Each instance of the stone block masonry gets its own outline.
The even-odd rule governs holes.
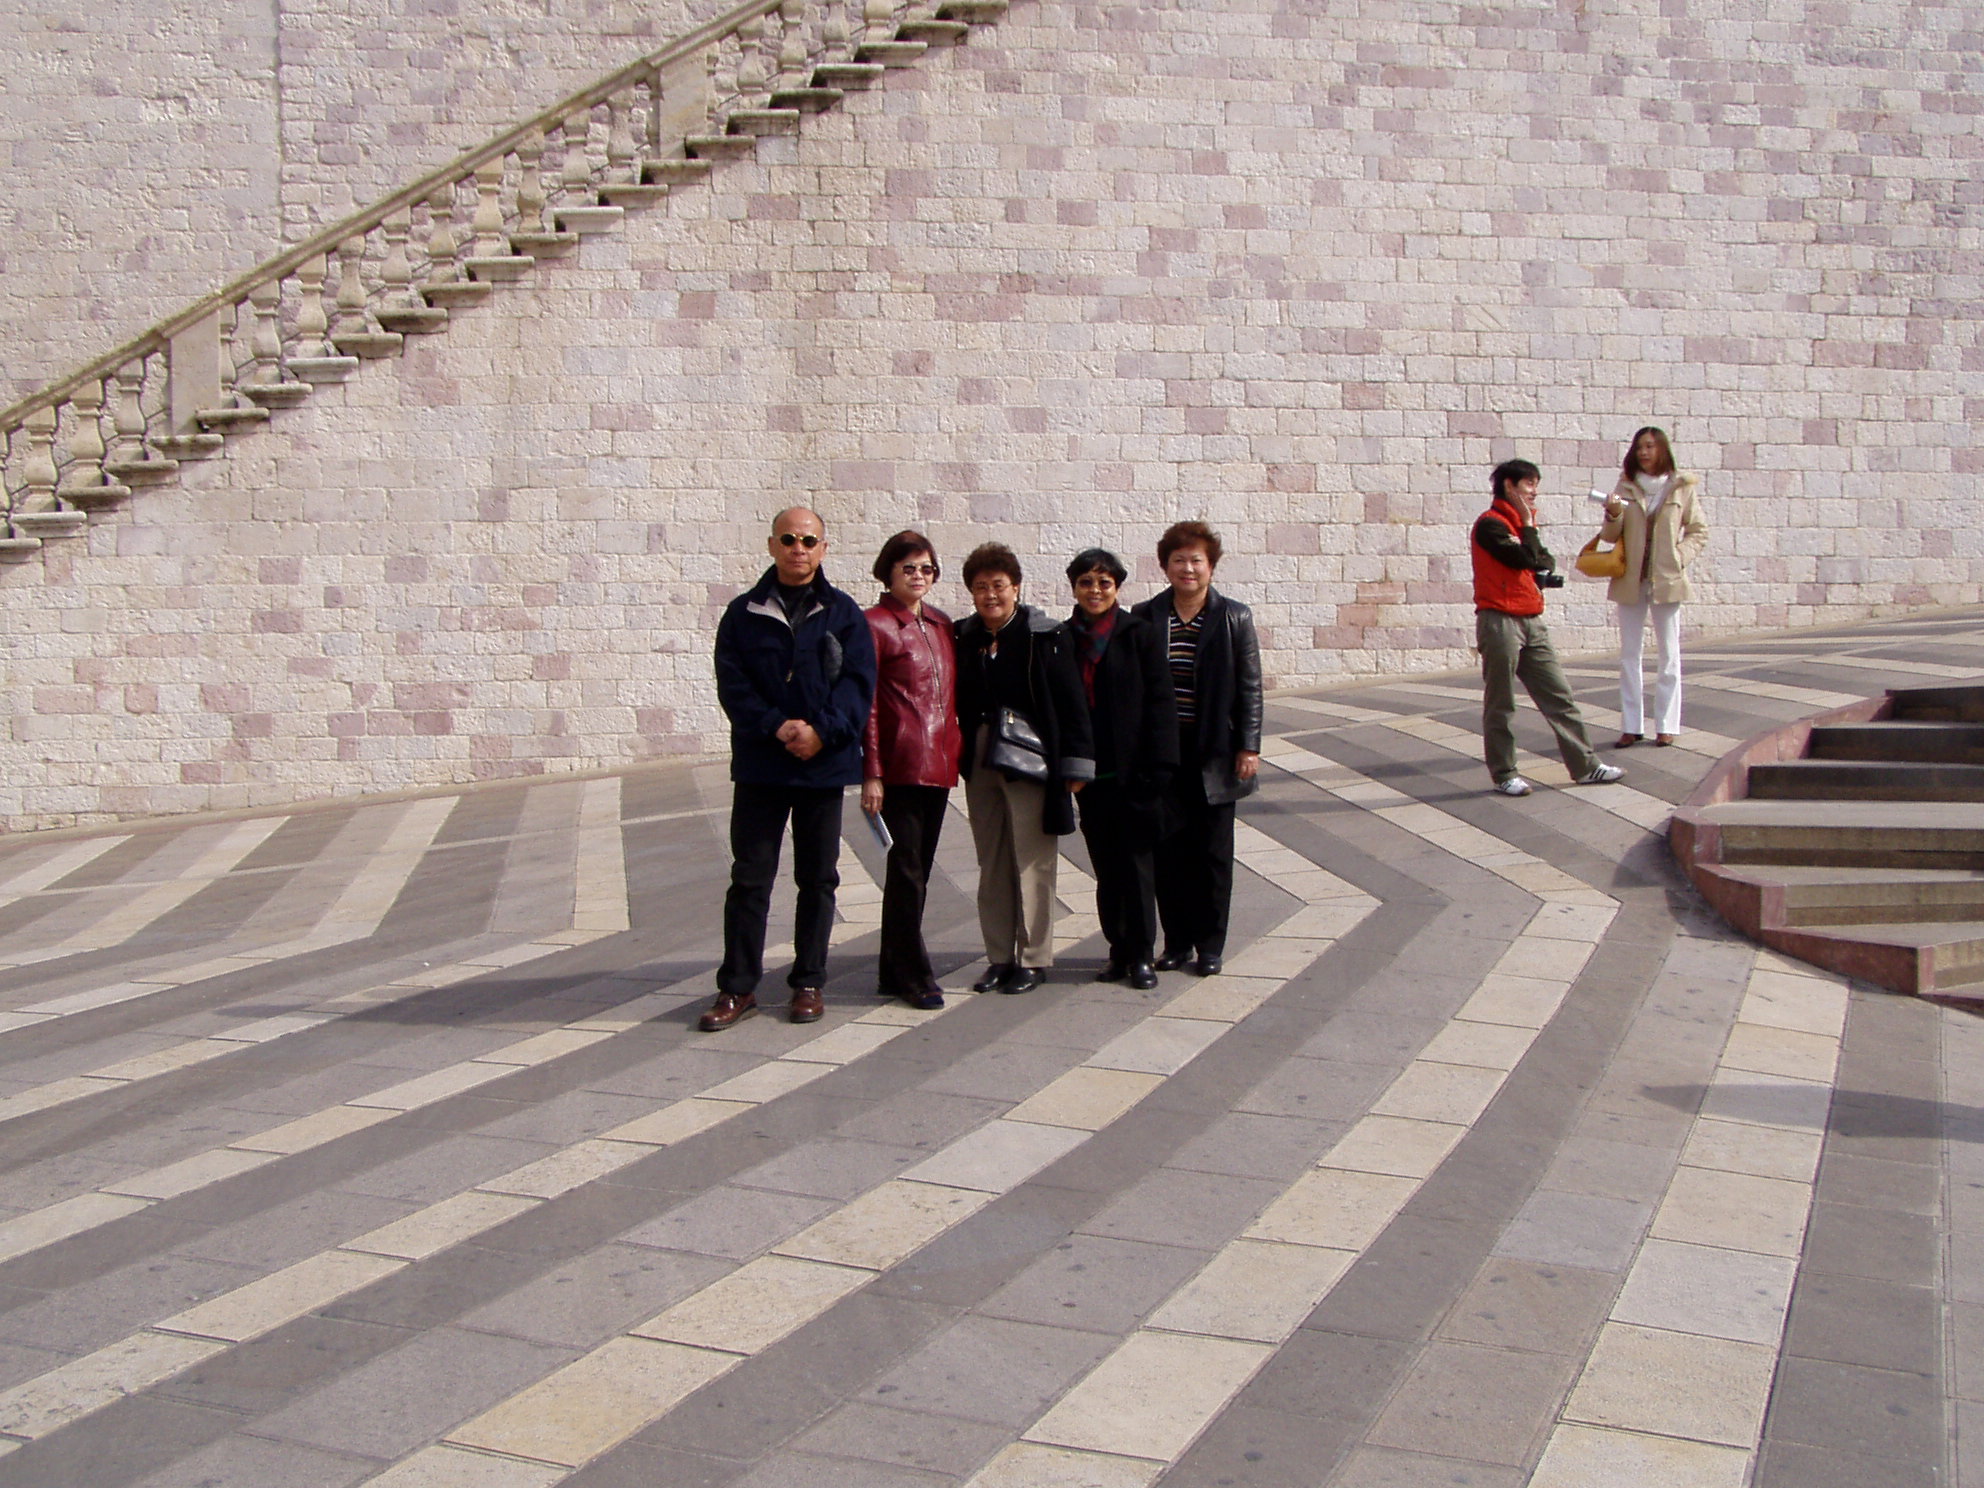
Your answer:
[[[868,561],[889,531],[919,524],[952,564],[986,535],[1011,542],[1029,567],[1028,598],[1060,609],[1066,556],[1101,540],[1135,561],[1134,596],[1155,586],[1154,538],[1178,516],[1207,516],[1227,536],[1221,584],[1256,605],[1275,684],[1465,664],[1471,627],[1465,539],[1493,461],[1520,452],[1544,464],[1553,544],[1567,559],[1595,524],[1580,491],[1609,481],[1632,428],[1659,421],[1705,478],[1713,536],[1687,620],[1701,632],[1827,623],[1903,607],[1976,603],[1984,590],[1976,417],[1983,406],[1977,102],[1957,85],[1979,61],[1960,8],[1862,4],[1818,15],[1713,3],[1464,11],[1420,0],[1322,14],[1270,0],[1104,5],[1021,2],[1008,18],[733,164],[358,376],[19,569],[7,571],[0,817],[11,828],[600,766],[722,745],[706,655],[715,614],[761,568],[764,522],[789,500],[819,505],[836,540],[829,572],[866,599]],[[1553,603],[1560,648],[1601,651],[1614,643],[1598,586],[1578,581]],[[962,610],[952,568],[938,599]]]

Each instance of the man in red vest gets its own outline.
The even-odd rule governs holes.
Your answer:
[[[1527,796],[1534,787],[1518,773],[1514,732],[1515,684],[1519,679],[1556,736],[1560,753],[1576,785],[1606,784],[1621,780],[1624,770],[1598,760],[1544,626],[1542,588],[1563,585],[1552,555],[1540,542],[1534,507],[1541,473],[1533,463],[1518,459],[1504,462],[1492,472],[1493,503],[1474,525],[1471,546],[1479,650],[1484,675],[1484,754],[1497,792],[1514,797]]]

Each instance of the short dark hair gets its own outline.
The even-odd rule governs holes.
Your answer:
[[[1668,436],[1663,429],[1655,426],[1645,426],[1635,432],[1628,444],[1622,464],[1623,477],[1631,481],[1638,473],[1634,453],[1642,437],[1652,435],[1658,449],[1663,467],[1652,474],[1669,475],[1674,473],[1676,466]]]
[[[1507,485],[1530,479],[1540,479],[1542,471],[1533,463],[1523,459],[1511,459],[1497,466],[1492,473],[1491,480],[1494,496],[1500,499],[1504,494]]]
[[[1011,548],[1001,543],[989,542],[976,547],[964,560],[962,571],[964,584],[968,589],[981,574],[990,572],[1005,574],[1017,588],[1023,581],[1023,574],[1018,558]]]
[[[1202,521],[1188,520],[1172,524],[1159,539],[1157,554],[1160,565],[1165,565],[1173,553],[1187,546],[1196,545],[1204,547],[1210,568],[1216,569],[1223,553],[1223,547],[1218,536],[1211,527]]]
[[[937,568],[939,577],[942,571],[933,546],[923,534],[912,529],[904,529],[887,540],[874,563],[872,571],[875,578],[886,587],[891,584],[893,571],[896,565],[918,553],[927,553],[933,566]]]
[[[1128,576],[1128,571],[1119,558],[1108,550],[1093,546],[1078,553],[1066,568],[1066,575],[1071,582],[1089,573],[1099,571],[1107,573],[1117,585],[1123,584]]]

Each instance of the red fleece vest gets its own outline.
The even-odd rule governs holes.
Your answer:
[[[1475,607],[1477,611],[1493,610],[1521,617],[1535,617],[1544,611],[1543,597],[1531,570],[1509,568],[1489,554],[1479,543],[1471,540],[1470,545],[1473,570]],[[1485,515],[1504,524],[1519,539],[1521,531],[1520,518],[1514,506],[1498,498]]]

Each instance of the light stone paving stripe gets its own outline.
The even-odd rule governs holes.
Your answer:
[[[1866,695],[1834,692],[1764,681],[1759,679],[1736,676],[1710,674],[1703,676],[1689,676],[1687,686],[1746,696],[1760,696],[1796,704],[1814,709],[1833,709],[1864,700]]]
[[[1809,1213],[1848,1005],[1843,981],[1760,950],[1715,1071],[1714,1086],[1727,1091],[1761,1083],[1768,1094],[1803,1089],[1807,1098],[1795,1104],[1725,1101],[1698,1114],[1660,1207],[1531,1479],[1532,1488],[1576,1488],[1629,1483],[1635,1488],[1683,1488],[1748,1482],[1760,1439]]]
[[[149,886],[94,920],[93,924],[53,944],[0,957],[0,969],[20,967],[85,952],[102,950],[121,944],[238,867],[240,863],[290,819],[278,816],[238,822],[224,832],[181,872]],[[118,885],[105,885],[106,890],[116,890]]]
[[[573,928],[606,935],[624,932],[631,926],[621,820],[622,780],[618,775],[585,782],[580,803]]]
[[[1973,680],[1982,675],[1975,666],[1955,666],[1931,663],[1856,656],[1849,653],[1815,652],[1804,659],[1809,665],[1920,676],[1929,678]]]

